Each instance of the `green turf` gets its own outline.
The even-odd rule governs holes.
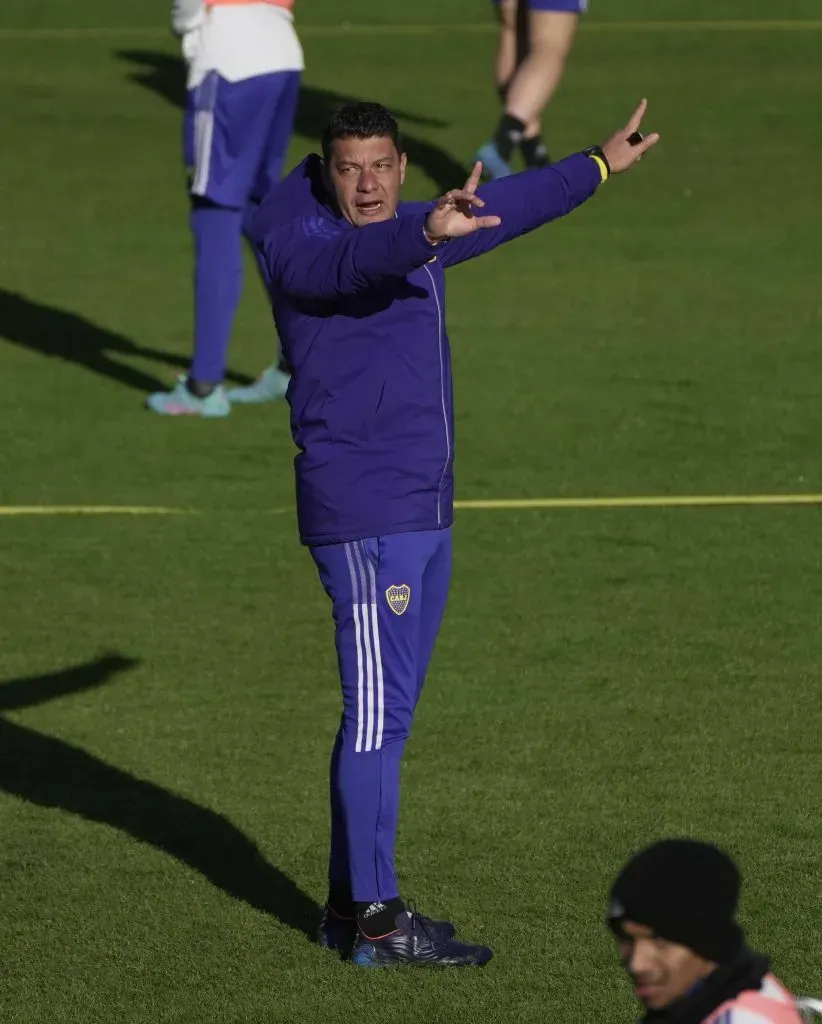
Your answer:
[[[339,708],[326,600],[296,536],[286,409],[240,410],[224,422],[169,422],[142,412],[144,389],[171,378],[188,353],[190,263],[178,145],[177,75],[164,4],[6,0],[0,13],[3,155],[0,266],[0,505],[142,504],[194,508],[199,514],[166,518],[0,517],[0,1016],[7,1022],[243,1022],[629,1022],[635,1011],[601,923],[605,887],[623,858],[645,840],[674,831],[717,839],[737,854],[747,876],[743,920],[789,985],[822,994],[818,941],[820,849],[820,512],[813,508],[460,512],[452,601],[405,768],[399,864],[406,893],[497,950],[486,972],[360,974],[311,945],[304,932],[324,894],[326,757]],[[456,365],[459,497],[474,498],[822,491],[819,269],[818,29],[606,27],[604,21],[819,17],[817,0],[633,0],[597,2],[550,118],[552,148],[563,153],[603,138],[644,94],[664,140],[655,154],[567,221],[452,273],[448,308]],[[492,124],[491,32],[330,33],[322,25],[481,23],[490,13],[463,0],[425,0],[409,8],[367,0],[306,3],[307,103],[291,156],[306,152],[326,111],[342,96],[375,97],[402,109],[415,160],[408,194],[422,197],[448,185]],[[274,341],[264,301],[251,274],[230,359],[235,373],[251,375],[270,359]],[[20,32],[71,27],[110,33]]]

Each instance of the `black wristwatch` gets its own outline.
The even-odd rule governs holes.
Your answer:
[[[601,176],[601,181],[605,182],[611,174],[611,169],[607,158],[601,146],[595,145],[583,151],[584,155],[594,160],[597,164],[599,168]]]

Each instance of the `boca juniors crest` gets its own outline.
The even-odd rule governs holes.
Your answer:
[[[386,591],[386,597],[390,608],[398,616],[403,614],[407,610],[410,600],[411,593],[409,585],[390,586]]]

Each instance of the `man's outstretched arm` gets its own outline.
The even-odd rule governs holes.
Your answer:
[[[452,266],[486,253],[501,245],[562,217],[576,209],[593,196],[604,179],[596,162],[581,152],[545,168],[528,170],[478,187],[476,194],[485,204],[482,212],[500,218],[500,226],[449,240],[438,254],[443,266]]]
[[[626,170],[660,139],[655,133],[645,137],[638,131],[648,103],[643,100],[625,127],[613,135],[602,147],[576,154],[549,168],[528,171],[479,187],[481,165],[477,164],[463,189],[450,191],[435,204],[426,222],[426,233],[437,245],[443,265],[450,266],[478,256],[506,242],[567,214],[585,202],[611,174]],[[483,216],[475,216],[480,209]]]

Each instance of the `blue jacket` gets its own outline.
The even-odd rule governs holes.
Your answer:
[[[574,210],[595,192],[601,179],[597,163],[580,152],[546,169],[530,170],[480,187],[478,193],[487,202],[483,213],[500,215],[502,225],[432,247],[422,231],[431,203],[401,203],[396,219],[355,229],[331,207],[323,186],[319,156],[310,156],[266,196],[255,217],[251,236],[267,267],[274,316],[285,356],[294,373],[287,395],[291,408],[292,434],[299,451],[295,459],[298,519],[302,543],[317,546],[401,532],[442,529],[452,524],[454,436],[450,348],[445,325],[445,269],[479,255]]]

